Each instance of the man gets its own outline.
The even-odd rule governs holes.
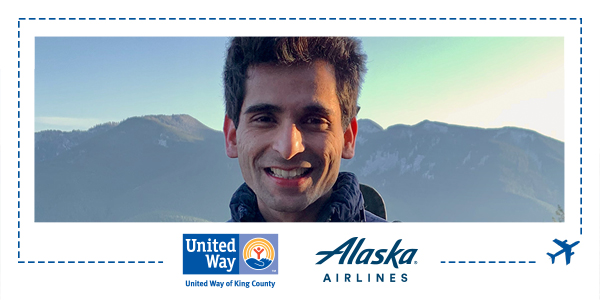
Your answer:
[[[362,55],[359,40],[343,37],[237,37],[232,40],[228,50],[224,72],[226,111],[224,126],[227,156],[238,159],[245,183],[234,193],[230,205],[232,221],[268,222],[329,221],[356,222],[386,221],[365,210],[364,203],[357,179],[352,173],[339,173],[341,159],[353,158],[357,131],[357,100],[365,69],[366,55]]]

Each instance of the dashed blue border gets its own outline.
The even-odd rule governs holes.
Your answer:
[[[357,18],[337,18],[333,17],[327,18],[322,17],[316,18],[317,17],[307,18],[293,18],[295,17],[287,18],[283,17],[277,18],[269,17],[271,18],[243,18],[245,17],[237,18],[226,18],[222,17],[216,18],[217,17],[207,18],[203,17],[195,18],[165,18],[167,17],[159,18],[124,18],[122,17],[118,18],[112,17],[114,18],[19,18],[19,20],[43,20],[41,21],[50,20],[84,20],[97,21],[95,20],[103,21],[107,20],[112,21],[116,20],[123,21],[139,20],[144,21],[148,20],[152,21],[157,20],[188,20],[190,21],[217,20],[221,21],[226,20],[233,21],[237,20],[244,21],[248,20],[253,21],[257,20],[262,21],[275,21],[288,20],[293,21],[297,20],[304,21],[306,20],[311,21],[337,20],[344,21],[349,20],[351,21],[356,20],[365,21],[363,20],[375,21],[388,20],[392,21],[399,20],[459,20],[540,20],[578,20],[578,18],[515,18],[517,17],[509,18],[432,18],[394,18],[396,17],[384,18],[365,17]]]
[[[202,21],[206,20],[253,21],[257,20],[262,21],[288,20],[293,21],[299,20],[320,21],[327,20],[352,21],[356,20],[363,21],[386,21],[405,20],[414,21],[437,20],[441,21],[450,20],[488,20],[492,21],[517,20],[521,21],[530,20],[538,20],[542,21],[549,20],[579,20],[580,24],[580,78],[579,83],[580,105],[580,182],[579,186],[580,194],[580,223],[579,234],[583,235],[583,201],[582,197],[583,193],[583,152],[582,154],[583,143],[583,57],[582,59],[583,45],[582,18],[485,18],[385,18],[375,18],[371,17],[355,18],[315,18],[251,18],[228,18],[220,17],[206,18],[202,17],[198,18],[114,18],[18,18],[17,45],[17,80],[17,154],[18,158],[17,163],[17,212],[18,216],[17,229],[17,236],[18,258],[20,258],[20,208],[20,142],[20,91],[21,85],[20,80],[21,76],[20,63],[20,29],[21,21],[33,21],[37,20],[44,21],[62,20],[77,21],[87,20],[92,21],[117,21],[128,21],[137,20],[141,21],[168,20],[177,20]],[[447,263],[451,264],[456,263],[482,264],[507,263],[506,261],[442,261],[440,263]],[[106,263],[112,264],[136,263],[136,261],[106,261]],[[55,261],[18,261],[18,263],[55,263]],[[535,263],[535,261],[508,261],[509,264]],[[86,261],[56,261],[56,263],[86,263]],[[105,261],[87,261],[87,263],[105,263]],[[137,261],[137,263],[146,263],[146,261]],[[155,261],[147,261],[147,263],[155,263]],[[157,263],[163,263],[163,261],[157,261]]]
[[[579,234],[581,235],[583,234],[582,229],[583,225],[582,221],[583,213],[583,202],[582,198],[583,190],[582,192],[583,186],[582,178],[583,176],[583,160],[582,162],[583,156],[582,150],[583,146],[583,140],[582,138],[583,134],[582,130],[583,126],[583,78],[582,80],[583,74],[583,61],[582,54],[583,50],[583,45],[582,18],[580,18],[580,63],[580,78],[579,82],[580,106],[580,163],[580,187],[579,185],[580,193],[580,230]]]
[[[534,264],[537,262],[535,261],[442,261],[439,263],[446,264],[444,263],[453,264],[457,263],[462,264],[494,264],[498,263],[499,264],[507,264],[505,263],[512,264]]]
[[[21,86],[20,81],[21,76],[20,65],[20,21],[18,22],[17,47],[18,48],[17,55],[17,92],[17,154],[18,158],[17,163],[17,212],[18,216],[17,229],[17,238],[18,254],[18,258],[20,258],[20,209],[20,174],[20,118],[20,90]]]
[[[18,261],[18,263],[25,263],[32,264],[36,263],[40,264],[45,263],[57,263],[62,264],[66,263],[69,264],[82,264],[89,263],[87,264],[96,263],[103,264],[101,263],[116,264],[136,264],[134,263],[142,264],[147,263],[152,264],[157,263],[162,265],[163,261]]]

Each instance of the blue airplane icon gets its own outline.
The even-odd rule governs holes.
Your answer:
[[[561,241],[557,239],[552,240],[562,248],[562,249],[554,254],[548,253],[546,254],[550,256],[552,260],[552,264],[554,264],[555,260],[556,257],[564,253],[565,253],[566,265],[570,264],[570,260],[572,255],[576,253],[572,252],[571,253],[571,249],[578,244],[579,244],[579,241],[573,242],[575,243],[568,245],[567,240]]]

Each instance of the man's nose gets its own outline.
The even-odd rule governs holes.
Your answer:
[[[279,131],[276,137],[273,145],[273,149],[280,153],[280,154],[284,159],[289,160],[297,154],[303,152],[305,149],[302,138],[302,133],[298,129],[295,124],[291,124],[283,127]]]

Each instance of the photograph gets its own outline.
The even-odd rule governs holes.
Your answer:
[[[94,37],[37,37],[35,45],[35,222],[192,222],[261,221],[407,222],[564,222],[564,42],[562,37]]]

